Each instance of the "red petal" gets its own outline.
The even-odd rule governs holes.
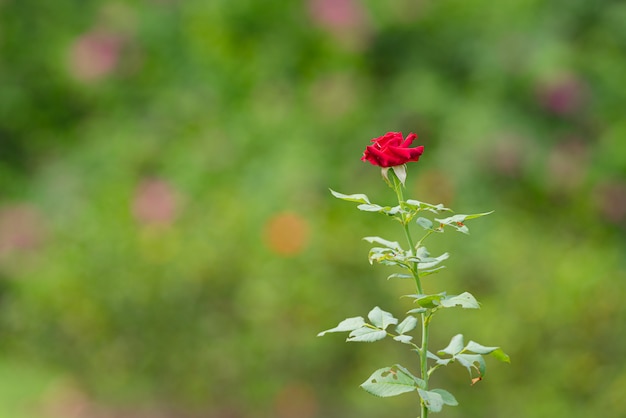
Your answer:
[[[389,152],[389,147],[382,151],[378,149],[373,146],[367,146],[366,150],[362,159],[366,160],[375,165],[383,167],[390,167],[396,165],[400,165],[404,163],[396,156]]]
[[[396,156],[399,161],[403,164],[407,162],[413,162],[418,161],[423,152],[424,148],[423,146],[419,146],[414,148],[388,147],[387,152],[392,154]]]
[[[418,161],[423,152],[424,147],[420,146],[413,148],[408,147],[418,136],[411,132],[404,140],[401,132],[389,132],[378,138],[372,139],[373,144],[366,147],[361,160],[370,162],[371,164],[382,167],[392,167],[401,165],[410,162],[414,162]]]
[[[412,143],[417,137],[418,136],[414,133],[410,133],[402,143],[401,146],[404,147],[409,147]]]
[[[384,135],[380,137],[373,139],[372,141],[381,148],[391,145],[393,146],[397,146],[401,145],[403,137],[401,132],[389,132]]]

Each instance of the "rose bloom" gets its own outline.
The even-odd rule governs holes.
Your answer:
[[[369,161],[371,164],[382,167],[392,167],[402,165],[408,162],[417,162],[422,154],[425,146],[420,146],[413,148],[408,148],[417,137],[416,133],[410,133],[404,140],[401,132],[388,132],[384,136],[372,139],[373,145],[367,146],[361,159],[363,161]]]

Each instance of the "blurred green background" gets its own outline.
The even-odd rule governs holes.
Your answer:
[[[394,202],[377,169],[358,160],[370,139],[390,131],[416,132],[426,150],[420,163],[409,165],[408,196],[470,213],[496,209],[496,214],[471,223],[472,236],[451,233],[431,239],[431,253],[452,252],[446,272],[427,278],[426,291],[471,292],[484,304],[480,311],[441,312],[432,327],[432,348],[442,347],[458,332],[486,345],[501,345],[512,358],[511,366],[488,360],[488,376],[472,387],[464,369],[450,366],[434,382],[454,393],[462,406],[443,410],[440,417],[620,417],[626,415],[626,284],[626,2],[615,1],[362,0],[217,0],[69,1],[2,0],[0,8],[0,416],[15,418],[212,418],[415,417],[416,396],[378,400],[357,387],[374,369],[400,362],[411,368],[414,357],[396,343],[346,344],[342,335],[315,336],[346,317],[366,314],[375,304],[400,316],[412,306],[398,295],[413,292],[410,284],[385,280],[390,270],[367,264],[367,234],[402,240],[398,225],[380,215],[358,212],[353,205],[331,198],[328,187],[344,193],[367,193],[375,202]]]

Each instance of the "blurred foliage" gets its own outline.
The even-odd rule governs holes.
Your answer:
[[[618,416],[626,409],[625,311],[621,299],[626,278],[626,121],[623,116],[626,74],[626,4],[618,1],[440,1],[309,0],[298,2],[236,0],[57,1],[3,0],[0,11],[0,355],[59,375],[33,416],[66,416],[88,416],[213,417],[275,417],[412,416],[415,398],[373,399],[357,387],[373,370],[403,360],[391,343],[381,360],[370,347],[314,337],[344,317],[366,314],[376,303],[400,316],[411,305],[396,298],[410,285],[385,281],[388,270],[367,265],[365,235],[392,237],[394,224],[332,199],[327,187],[346,193],[364,192],[377,201],[394,200],[376,168],[358,161],[368,140],[387,131],[417,132],[426,151],[421,161],[409,167],[408,196],[470,212],[496,209],[496,214],[475,224],[471,240],[444,237],[430,250],[451,249],[449,269],[427,281],[433,290],[470,291],[483,303],[483,309],[454,322],[443,313],[433,329],[433,347],[446,346],[451,328],[485,344],[498,343],[513,357],[510,367],[493,367],[483,383],[470,387],[463,370],[449,369],[439,377],[462,404],[441,413],[441,417]],[[40,384],[12,373],[2,373],[0,386]]]

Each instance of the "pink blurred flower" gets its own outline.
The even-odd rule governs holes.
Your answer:
[[[43,223],[39,211],[33,206],[27,203],[8,205],[0,208],[0,257],[19,251],[27,251],[37,249],[43,240],[44,235],[43,228]]]
[[[124,41],[122,37],[116,34],[97,29],[95,29],[79,36],[70,47],[69,56],[69,71],[72,76],[78,80],[84,82],[91,82],[99,80],[111,74],[118,66],[122,49],[124,45]]]
[[[370,32],[369,23],[366,11],[361,1],[357,0],[308,0],[309,15],[315,25],[327,31],[345,46],[357,49],[364,44]]]
[[[579,110],[584,104],[586,97],[585,87],[581,81],[570,75],[566,75],[544,84],[539,87],[538,92],[539,101],[544,108],[553,113],[560,115],[570,115]]]
[[[322,27],[332,30],[353,29],[362,25],[365,19],[365,15],[361,3],[355,0],[309,0],[309,8],[311,17],[316,24]]]
[[[158,179],[146,179],[141,182],[136,191],[132,205],[132,210],[135,217],[141,224],[170,224],[175,220],[179,208],[178,199],[176,191],[168,182]]]

